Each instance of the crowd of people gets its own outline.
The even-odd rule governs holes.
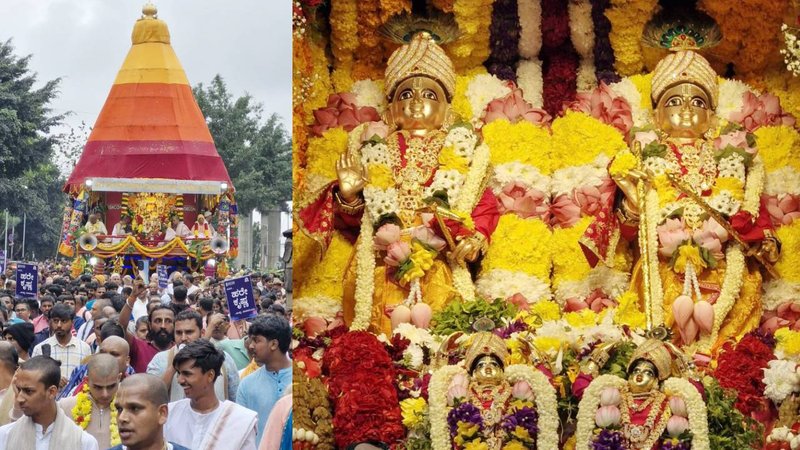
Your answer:
[[[161,289],[155,273],[146,285],[143,279],[121,274],[68,276],[68,266],[49,261],[39,264],[39,294],[37,299],[15,298],[15,268],[9,268],[0,277],[0,375],[0,449],[52,449],[50,442],[57,442],[60,450],[121,449],[138,450],[291,449],[291,312],[286,303],[286,293],[278,276],[249,273],[259,313],[255,318],[231,322],[221,280],[176,270],[170,273],[168,287]]]

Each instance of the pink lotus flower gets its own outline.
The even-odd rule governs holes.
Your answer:
[[[664,224],[657,227],[657,231],[659,238],[660,245],[659,252],[661,255],[669,258],[682,242],[689,239],[690,237],[681,219],[667,219]]]
[[[388,246],[396,242],[400,239],[400,228],[398,225],[391,223],[386,223],[379,228],[375,234],[374,239],[374,245],[377,249],[382,251],[387,249]]]
[[[515,293],[515,294],[505,299],[510,303],[516,306],[519,311],[527,311],[531,308],[527,298],[523,294],[519,293]]]
[[[600,398],[599,402],[601,406],[616,406],[620,404],[621,400],[621,396],[620,392],[617,388],[613,387],[607,387],[600,392]]]
[[[463,386],[463,387],[467,388],[468,386],[469,381],[463,373],[458,373],[453,377],[451,381],[450,386]]]
[[[594,312],[597,313],[601,312],[604,308],[613,308],[617,306],[617,302],[610,298],[600,289],[595,289],[586,299],[585,301]]]
[[[750,147],[747,141],[747,132],[740,130],[738,131],[733,131],[720,136],[714,140],[714,144],[717,149],[724,149],[730,145],[735,148],[740,148],[750,154],[754,155],[757,153],[757,149],[753,147]]]
[[[572,110],[582,112],[618,129],[623,135],[627,135],[633,125],[632,112],[632,108],[625,98],[617,95],[609,86],[602,82],[593,92],[584,92],[576,94],[576,100],[567,107]]]
[[[582,186],[574,191],[574,195],[575,203],[580,207],[583,214],[593,216],[605,206],[612,202],[615,191],[615,183],[609,178],[604,178],[602,184],[598,186]]]
[[[503,119],[507,120],[511,123],[515,123],[521,120],[525,120],[535,125],[548,125],[553,118],[543,109],[534,107],[523,98],[522,91],[510,83],[512,91],[503,98],[493,100],[487,106],[483,116],[483,120],[486,125],[494,120]]]
[[[800,198],[792,194],[783,194],[779,197],[773,196],[762,196],[762,203],[764,203],[774,226],[789,225],[795,220],[800,217]]]
[[[680,435],[689,428],[689,423],[687,418],[677,415],[673,415],[669,420],[667,424],[667,428],[668,434],[672,437],[676,437]]]
[[[341,127],[348,131],[350,131],[360,124],[366,122],[371,122],[380,120],[378,112],[372,107],[358,107],[356,104],[356,98],[354,94],[348,93],[341,93],[337,94],[331,94],[328,99],[327,106],[314,111],[315,122],[311,127],[312,134],[316,136],[320,136],[327,130],[331,128]]]
[[[731,114],[730,119],[734,122],[740,123],[747,131],[752,132],[763,126],[780,125],[795,126],[795,119],[792,115],[785,112],[781,107],[779,98],[771,94],[765,93],[758,96],[747,90],[743,95],[743,106],[741,110]]]
[[[387,255],[384,259],[384,261],[387,265],[396,267],[399,266],[409,258],[412,252],[409,243],[402,241],[397,241],[387,246]]]
[[[432,229],[424,226],[420,226],[413,229],[412,233],[412,237],[434,249],[438,252],[442,251],[446,247],[447,243],[444,239],[440,238]]]
[[[643,131],[635,132],[633,136],[633,142],[638,142],[643,150],[648,144],[653,142],[658,141],[659,138],[657,133],[652,130],[647,131]]]
[[[528,400],[534,400],[534,394],[532,390],[530,385],[525,381],[517,381],[512,388],[512,396],[517,399]]]
[[[583,300],[573,297],[566,299],[565,305],[565,312],[577,312],[589,308],[589,305]]]
[[[385,123],[381,121],[373,121],[369,122],[362,132],[360,139],[361,143],[377,137],[381,139],[385,139],[389,133],[389,126]]]
[[[563,194],[556,197],[551,207],[552,219],[553,226],[559,226],[563,228],[568,228],[578,222],[581,216],[581,207],[577,205],[570,195]]]
[[[694,231],[692,238],[695,243],[709,251],[715,259],[719,260],[723,259],[722,244],[728,240],[728,232],[713,219],[707,219],[700,228]]]
[[[619,408],[616,406],[602,406],[597,410],[595,420],[596,418],[596,423],[599,427],[604,428],[616,425],[620,423],[621,414]]]
[[[448,405],[454,405],[456,399],[464,399],[467,395],[467,388],[461,385],[452,385],[448,390],[447,395],[447,399]]]
[[[536,189],[527,187],[523,183],[514,181],[506,184],[497,197],[499,202],[498,207],[501,214],[507,212],[513,212],[523,218],[533,217],[537,217],[545,221],[549,221],[549,208],[547,204],[547,199],[544,193]]]
[[[673,415],[678,416],[684,417],[688,417],[687,407],[683,398],[679,396],[672,396],[669,400],[670,409]]]

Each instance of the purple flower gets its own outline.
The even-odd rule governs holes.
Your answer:
[[[592,8],[591,16],[593,21],[595,36],[595,45],[593,50],[595,61],[596,76],[598,80],[610,84],[619,81],[620,77],[615,71],[614,64],[615,58],[614,53],[609,36],[611,29],[611,23],[605,14],[606,9],[610,6],[610,0],[591,0]]]
[[[597,436],[592,443],[592,450],[626,450],[624,443],[624,439],[621,431],[615,430],[603,429]]]
[[[671,439],[667,439],[661,443],[659,450],[691,450],[691,440],[678,440],[676,441]]]
[[[530,436],[535,436],[538,430],[538,415],[535,409],[528,407],[524,407],[517,410],[513,413],[505,416],[501,424],[502,428],[510,434],[515,430],[517,426],[520,426],[527,430]]]
[[[458,423],[461,422],[476,424],[479,426],[479,431],[482,430],[483,426],[480,410],[474,405],[470,403],[463,403],[452,409],[448,414],[447,421],[449,426],[451,437],[455,437],[458,433]]]
[[[512,322],[507,326],[503,328],[500,328],[494,331],[494,335],[495,334],[504,339],[510,338],[512,334],[516,332],[520,332],[528,330],[528,328],[524,321],[520,320],[515,320],[517,321]]]
[[[519,41],[520,25],[517,10],[517,0],[496,0],[493,5],[492,14],[492,20],[490,26],[490,55],[485,64],[489,72],[501,79],[516,81],[516,75],[514,67],[519,57],[518,45]]]

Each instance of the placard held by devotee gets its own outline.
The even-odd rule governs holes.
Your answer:
[[[251,281],[249,276],[246,276],[227,280],[223,283],[230,316],[232,321],[243,320],[257,316],[257,308],[253,293]]]
[[[158,289],[166,289],[168,286],[168,278],[167,267],[164,265],[157,265],[158,283]]]
[[[23,298],[38,298],[38,271],[36,265],[33,264],[17,263],[16,280],[16,296]]]

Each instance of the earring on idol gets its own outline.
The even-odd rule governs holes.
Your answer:
[[[440,129],[444,131],[448,131],[453,125],[456,121],[458,116],[449,105],[445,114],[445,118]]]

